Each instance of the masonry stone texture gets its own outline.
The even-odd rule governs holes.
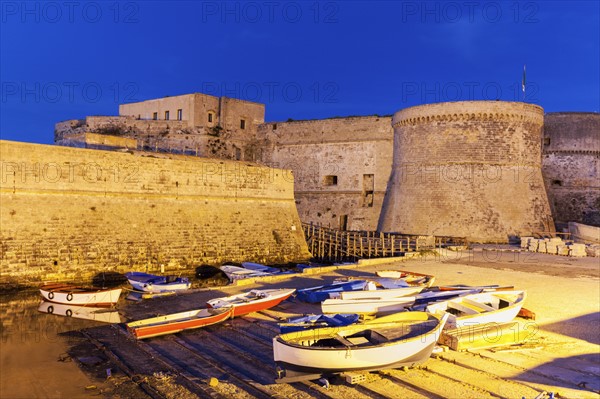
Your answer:
[[[379,224],[379,230],[405,233],[459,236],[482,242],[506,242],[510,238],[537,231],[553,231],[554,227],[541,172],[541,144],[543,120],[543,108],[531,104],[488,101],[471,101],[433,104],[408,108],[395,114],[392,122],[395,132],[392,172]]]
[[[1,167],[0,198],[1,202],[0,265],[2,272],[0,283],[34,284],[46,280],[89,281],[102,272],[123,273],[134,270],[158,271],[162,264],[167,272],[182,273],[202,264],[218,264],[228,261],[240,262],[249,260],[266,263],[282,263],[305,260],[310,257],[304,238],[293,195],[293,178],[290,171],[265,167],[253,163],[164,154],[105,151],[0,141]]]

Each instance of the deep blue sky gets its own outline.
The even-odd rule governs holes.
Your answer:
[[[447,2],[277,1],[261,2],[184,1],[180,2],[143,1],[41,2],[1,1],[0,73],[2,82],[0,135],[2,139],[44,143],[52,143],[54,122],[92,115],[117,115],[119,103],[194,92],[241,98],[266,103],[266,120],[309,119],[348,115],[391,114],[405,107],[431,102],[480,99],[522,100],[521,80],[526,63],[526,101],[542,105],[547,112],[568,111],[600,111],[600,6],[598,1],[467,1]]]

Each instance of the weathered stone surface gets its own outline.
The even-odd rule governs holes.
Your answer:
[[[554,217],[557,222],[578,222],[590,225],[600,226],[600,113],[588,113],[570,112],[568,113],[550,113],[545,116],[544,125],[543,173]]]
[[[433,104],[409,108],[395,113],[393,120],[395,134],[392,173],[378,228],[383,231],[399,231],[404,233],[464,236],[473,241],[486,242],[507,242],[511,236],[528,235],[535,231],[545,231],[554,229],[541,173],[541,133],[543,122],[543,111],[539,106],[514,102],[471,101]]]
[[[122,273],[133,270],[159,270],[164,263],[166,271],[194,267],[204,263],[213,264],[225,261],[285,262],[309,258],[293,196],[293,182],[288,171],[241,162],[143,153],[126,153],[0,141],[1,166],[0,265],[2,272],[0,282],[38,282],[44,280],[88,280],[100,272]]]

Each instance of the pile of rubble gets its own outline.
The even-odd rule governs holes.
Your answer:
[[[521,237],[521,248],[533,252],[575,257],[584,257],[589,256],[596,257],[600,256],[600,246],[596,245],[589,245],[578,243],[574,243],[571,241],[564,241],[558,237],[537,239],[533,237]]]

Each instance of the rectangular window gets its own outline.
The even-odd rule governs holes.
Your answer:
[[[213,122],[213,115],[212,113],[208,113],[208,122]]]
[[[181,121],[182,119],[182,109],[178,109],[177,112],[177,120]]]
[[[363,191],[362,189],[363,196],[362,207],[373,207],[374,191],[374,174],[363,174]]]
[[[273,124],[272,129],[275,130],[277,129],[277,124],[275,124],[277,123]]]
[[[153,114],[153,118],[151,119],[155,120],[158,120],[158,112],[154,112]]]
[[[340,215],[339,220],[339,228],[340,230],[345,231],[347,230],[348,222],[348,215]]]
[[[165,118],[163,119],[168,120],[169,120],[170,114],[170,112],[169,111],[165,111]]]
[[[246,125],[246,121],[243,119],[241,119],[240,122],[240,127],[241,129],[245,129]]]
[[[323,184],[326,186],[333,186],[337,185],[337,180],[338,180],[336,175],[328,175],[324,177]]]

